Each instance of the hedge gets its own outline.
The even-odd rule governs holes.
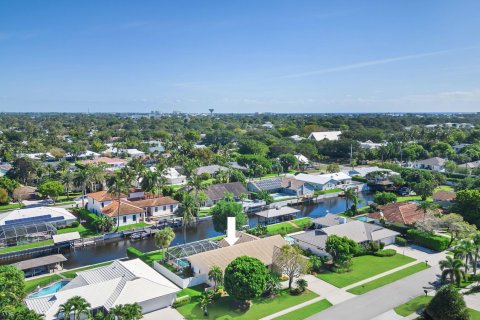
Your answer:
[[[407,240],[405,238],[397,236],[395,239],[395,243],[400,246],[406,246],[407,244]]]
[[[177,308],[186,304],[190,303],[191,299],[191,297],[190,295],[186,295],[188,296],[181,297],[177,299],[176,300],[172,305],[173,308]]]
[[[354,176],[353,175],[352,180],[355,181],[366,183],[368,182],[368,179],[360,176]]]
[[[128,247],[127,250],[127,256],[130,258],[141,258],[144,254],[139,250],[133,247]]]
[[[449,246],[450,239],[446,237],[438,235],[432,234],[427,233],[419,230],[414,229],[410,229],[407,233],[409,239],[418,245],[437,251],[442,251],[446,250]]]
[[[412,229],[412,227],[407,226],[403,224],[393,223],[389,224],[386,224],[385,227],[392,230],[396,231],[402,234],[402,235],[406,235],[408,232],[408,231]]]
[[[383,257],[390,257],[396,255],[397,252],[393,249],[382,249],[384,250],[379,250],[373,253],[374,256]]]
[[[88,225],[92,228],[95,229],[96,227],[96,222],[99,218],[96,214],[88,210],[85,209],[81,209],[77,211],[79,216],[82,220],[85,220]]]

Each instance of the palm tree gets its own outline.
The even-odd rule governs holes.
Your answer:
[[[199,300],[200,306],[203,311],[205,316],[208,316],[208,305],[212,303],[212,297],[208,292],[204,292],[201,296]]]
[[[135,177],[135,186],[138,187],[138,178],[143,176],[146,170],[146,168],[144,164],[140,158],[133,158],[128,164],[128,165],[134,173]]]
[[[455,249],[454,253],[454,257],[458,259],[465,259],[464,266],[465,270],[465,274],[467,274],[469,266],[469,262],[470,264],[474,259],[474,255],[475,247],[473,243],[469,240],[465,239],[460,242],[460,243]]]
[[[91,183],[92,179],[91,172],[90,174],[89,166],[85,166],[87,167],[82,168],[76,172],[74,179],[74,185],[81,188],[82,190],[82,208],[85,208],[84,197],[86,194],[87,186]]]
[[[131,304],[127,304],[123,305],[123,318],[121,319],[128,320],[137,320],[142,318],[143,316],[142,312],[142,308],[138,303],[135,303]]]
[[[191,188],[193,188],[194,192],[194,199],[195,203],[197,206],[198,208],[200,205],[198,199],[198,195],[199,191],[202,191],[207,189],[207,187],[206,185],[199,175],[194,174],[191,178],[188,183]]]
[[[214,291],[218,290],[217,289],[217,286],[222,284],[223,280],[223,273],[222,269],[218,266],[214,265],[215,266],[212,266],[208,273],[208,278],[209,280],[214,282]]]
[[[73,189],[75,180],[75,176],[72,172],[68,171],[62,175],[61,180],[67,194],[67,199],[69,198],[69,194],[72,189]]]
[[[304,292],[308,286],[308,282],[305,279],[301,278],[302,279],[298,279],[296,282],[297,287],[300,292]]]
[[[477,273],[477,265],[479,261],[480,255],[480,233],[476,233],[473,238],[474,251],[473,260],[473,274],[476,275]]]
[[[346,205],[346,210],[350,209],[349,208],[349,203],[350,201],[355,204],[358,204],[358,199],[357,195],[355,195],[354,191],[351,187],[350,189],[345,190],[344,194]]]
[[[185,193],[183,197],[183,200],[181,204],[182,210],[182,222],[184,238],[184,242],[186,243],[186,229],[189,224],[195,220],[195,218],[194,214],[197,210],[197,206],[194,199],[189,193]]]
[[[440,268],[442,271],[441,277],[443,282],[449,277],[451,283],[456,283],[458,287],[462,279],[465,279],[465,272],[461,269],[463,266],[463,262],[459,259],[452,258],[451,256],[446,256],[446,260],[442,260],[439,262]]]
[[[121,174],[116,173],[107,180],[108,189],[110,194],[112,194],[112,196],[116,197],[118,205],[117,212],[116,227],[115,232],[117,232],[119,228],[120,224],[120,219],[121,199],[122,195],[127,193],[129,189],[130,184],[126,184],[128,183],[119,175]]]
[[[90,311],[89,309],[91,306],[83,297],[79,296],[74,296],[69,299],[65,302],[71,304],[74,314],[74,319],[76,320],[80,320],[82,317],[82,315],[87,315],[87,317],[90,316]]]
[[[166,227],[156,233],[154,238],[156,246],[161,248],[165,257],[165,248],[169,248],[168,247],[171,243],[175,237],[175,234],[172,228],[168,227]]]
[[[152,193],[154,195],[160,193],[161,190],[159,186],[159,176],[157,172],[155,171],[145,171],[142,177],[142,180],[140,185],[142,189],[146,192]]]
[[[63,314],[63,318],[65,319],[69,319],[70,318],[69,316],[73,310],[73,305],[70,300],[68,300],[64,303],[59,305],[59,308],[57,312],[57,319],[59,316],[59,314]]]
[[[96,228],[99,230],[103,232],[107,232],[111,230],[113,226],[113,222],[111,218],[107,216],[103,215],[100,215],[96,221]]]

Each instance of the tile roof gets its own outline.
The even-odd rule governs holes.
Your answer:
[[[102,213],[110,217],[115,217],[118,215],[122,216],[127,215],[140,213],[140,214],[144,212],[144,209],[135,205],[131,202],[126,200],[121,200],[120,203],[120,212],[118,212],[119,205],[118,201],[114,201],[110,204],[102,209]]]
[[[131,201],[130,202],[134,205],[141,208],[159,206],[175,204],[178,204],[179,202],[167,196],[163,196],[165,197],[158,197],[146,199]]]
[[[411,225],[420,220],[424,219],[424,213],[422,210],[418,210],[418,205],[415,203],[394,203],[378,207],[382,213],[385,220],[389,222]]]
[[[99,202],[102,202],[116,200],[117,198],[117,196],[115,196],[110,193],[106,190],[104,190],[100,191],[86,194],[88,195],[86,196],[89,197]],[[127,198],[127,196],[121,193],[120,198]]]
[[[432,195],[432,198],[437,201],[451,201],[455,200],[456,196],[456,193],[452,191],[449,191],[441,190],[436,192]]]
[[[331,226],[338,225],[342,219],[345,219],[345,222],[349,222],[354,221],[354,220],[334,214],[328,213],[330,214],[324,215],[326,216],[316,218],[312,220],[312,223],[315,224],[321,225],[327,227]]]
[[[426,159],[424,160],[418,161],[415,163],[427,166],[441,166],[445,165],[446,161],[445,159],[437,157],[433,157],[433,158]]]

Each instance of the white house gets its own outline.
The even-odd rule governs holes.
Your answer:
[[[364,177],[368,174],[374,172],[380,172],[384,173],[389,176],[393,175],[397,175],[400,174],[389,169],[382,168],[375,166],[367,166],[363,167],[356,167],[352,169],[346,169],[341,171],[346,173],[351,177],[355,176],[359,176]]]
[[[169,197],[159,197],[147,198],[143,191],[138,191],[132,192],[128,195],[120,195],[120,211],[119,208],[118,198],[113,196],[107,191],[101,191],[87,194],[87,209],[98,215],[102,214],[111,217],[116,222],[117,217],[120,216],[120,225],[127,225],[136,223],[150,219],[161,221],[173,218],[179,207],[179,202]]]
[[[425,169],[434,171],[443,172],[445,171],[445,165],[447,161],[447,160],[442,158],[436,157],[432,157],[434,158],[424,159],[426,160],[417,161],[413,163],[414,168],[419,169]]]
[[[302,173],[295,176],[296,179],[311,184],[315,189],[320,190],[327,190],[337,188],[341,188],[346,185],[350,184],[352,182],[352,178],[344,172],[340,172],[336,173],[331,173],[319,175],[307,174]]]
[[[85,299],[90,305],[90,311],[94,314],[99,311],[108,311],[119,305],[137,303],[141,306],[143,314],[148,314],[169,306],[174,302],[180,289],[167,279],[139,259],[125,261],[115,261],[109,265],[84,271],[77,272],[77,276],[58,291],[38,297],[28,297],[24,300],[28,308],[44,316],[45,320],[65,319],[64,314],[58,312],[61,305],[74,296],[79,296]],[[73,319],[73,313],[67,319]]]
[[[360,144],[360,148],[365,149],[374,149],[379,148],[383,146],[385,146],[387,145],[386,141],[385,143],[375,143],[370,140],[368,140],[364,142],[359,142]]]
[[[166,174],[164,176],[166,179],[167,184],[174,185],[178,185],[185,184],[186,182],[186,176],[181,174],[174,168],[169,168],[166,170]]]
[[[303,155],[301,154],[297,154],[293,156],[297,159],[297,160],[299,164],[308,165],[309,163],[309,159]]]
[[[89,160],[83,160],[79,162],[84,165],[89,164],[103,164],[107,166],[106,170],[111,171],[117,170],[123,168],[129,162],[126,160],[118,158],[100,157],[95,159]]]
[[[134,158],[142,157],[145,156],[145,152],[139,150],[134,148],[130,148],[125,150],[129,157]]]
[[[308,139],[312,140],[321,141],[327,139],[325,140],[335,141],[339,140],[339,136],[343,133],[340,131],[327,131],[325,132],[312,132],[308,137]]]
[[[57,227],[69,225],[78,219],[71,213],[64,208],[54,207],[34,207],[32,208],[20,209],[9,211],[4,213],[0,213],[0,226],[8,225],[6,226],[15,225],[33,223],[47,222]]]

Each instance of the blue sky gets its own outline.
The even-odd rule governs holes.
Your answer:
[[[480,1],[405,0],[391,1],[258,1],[47,1],[20,1],[0,0],[0,111],[11,111],[126,112],[158,110],[163,111],[207,112],[210,106],[219,112],[391,112],[480,111]]]

